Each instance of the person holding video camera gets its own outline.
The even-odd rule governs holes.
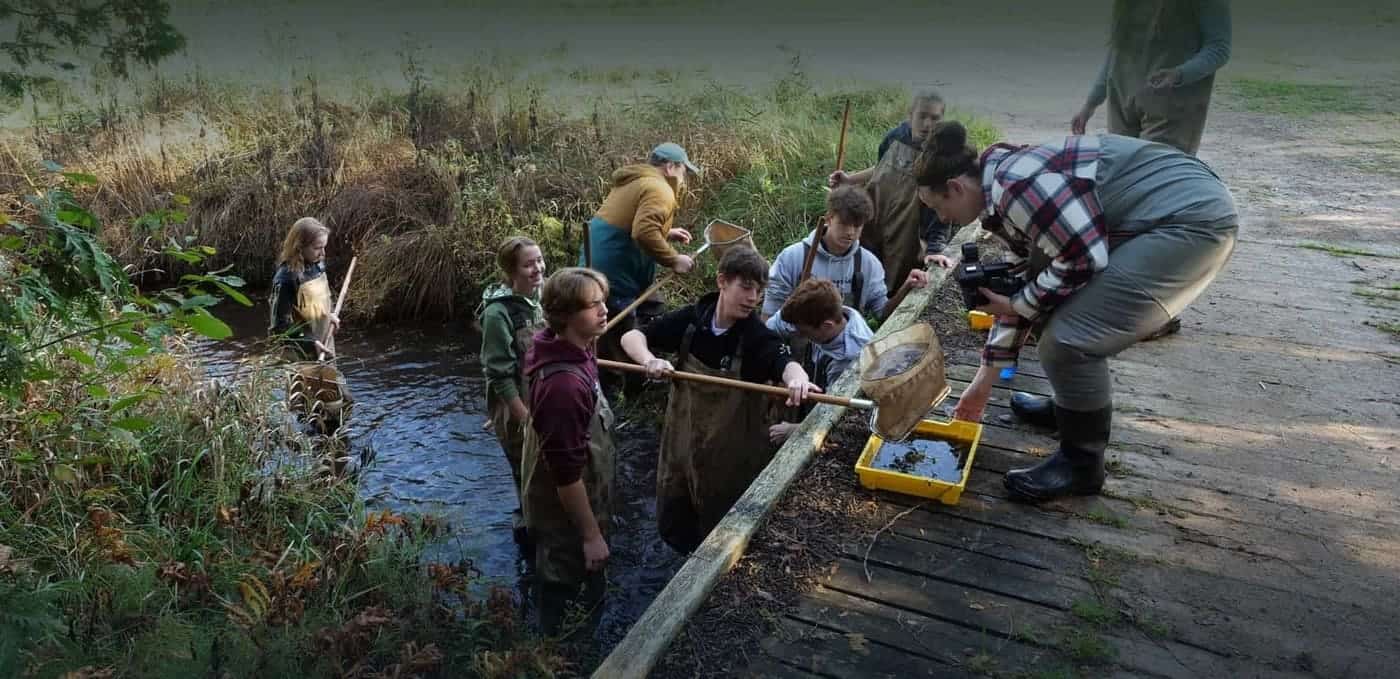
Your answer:
[[[1231,193],[1215,173],[1198,159],[1170,146],[1118,135],[1084,135],[1036,146],[993,145],[980,154],[968,144],[965,126],[950,120],[937,126],[918,166],[919,197],[947,223],[958,227],[976,220],[1008,245],[1014,262],[1027,265],[1011,285],[1004,280],[1004,267],[965,261],[957,274],[980,309],[997,317],[984,348],[981,369],[960,398],[954,416],[965,421],[979,421],[1001,369],[1014,365],[1030,330],[1038,328],[1040,361],[1056,395],[1052,398],[1013,394],[1012,409],[1023,421],[1060,429],[1060,446],[1053,455],[1033,467],[1009,471],[1003,482],[1013,499],[1038,502],[1068,495],[1097,495],[1104,483],[1104,455],[1112,425],[1112,391],[1107,359],[1151,334],[1197,298],[1217,275],[1234,250],[1239,218]],[[999,292],[983,285],[999,278]]]

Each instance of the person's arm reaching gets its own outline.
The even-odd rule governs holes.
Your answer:
[[[675,203],[674,195],[669,186],[648,184],[641,187],[641,194],[632,225],[632,238],[644,252],[660,265],[669,268],[675,265],[680,255],[672,246],[668,239],[671,218]]]
[[[648,346],[647,337],[642,331],[633,329],[624,334],[620,341],[623,350],[634,362],[645,367],[649,378],[656,379],[675,369],[670,362],[655,356]]]

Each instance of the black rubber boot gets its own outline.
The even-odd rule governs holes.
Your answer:
[[[1181,328],[1181,321],[1179,317],[1171,319],[1166,323],[1152,333],[1142,339],[1143,342],[1154,341],[1178,333]]]
[[[528,529],[523,518],[523,514],[522,510],[518,509],[512,513],[512,530],[514,542],[528,555],[533,556],[533,543],[530,537]]]
[[[1034,395],[1022,392],[1013,392],[1010,401],[1011,410],[1020,421],[1035,426],[1053,430],[1057,425],[1053,397]]]
[[[1084,413],[1056,407],[1056,415],[1059,422],[1060,447],[1053,455],[1031,468],[1008,471],[1004,478],[1004,485],[1013,500],[1036,503],[1072,495],[1095,495],[1101,491],[1105,478],[1104,455],[1111,429],[1112,407]]]

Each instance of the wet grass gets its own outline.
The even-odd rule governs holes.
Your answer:
[[[1076,617],[1086,622],[1099,627],[1106,627],[1111,626],[1119,622],[1120,617],[1117,611],[1105,605],[1102,600],[1082,598],[1073,602],[1071,606],[1071,613]]]
[[[1400,323],[1384,321],[1376,321],[1366,320],[1365,324],[1378,329],[1387,334],[1394,340],[1400,341]]]
[[[1098,524],[1120,529],[1125,529],[1129,527],[1127,520],[1120,516],[1108,510],[1101,507],[1096,507],[1082,514],[1084,518]]]
[[[1361,249],[1353,248],[1325,243],[1307,242],[1296,245],[1298,248],[1325,252],[1337,257],[1359,256],[1394,259],[1400,259],[1400,255],[1390,254]]]
[[[1230,91],[1242,104],[1246,110],[1257,113],[1304,117],[1322,114],[1360,114],[1380,111],[1379,103],[1363,87],[1346,84],[1329,84],[1243,78],[1230,81]]]

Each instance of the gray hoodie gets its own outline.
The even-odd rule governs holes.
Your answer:
[[[884,269],[878,257],[857,244],[844,254],[833,256],[822,243],[818,248],[811,272],[812,277],[831,280],[841,293],[845,304],[856,308],[864,314],[877,314],[884,309],[888,296]],[[816,238],[813,230],[803,240],[786,247],[771,264],[762,312],[767,318],[776,315],[797,286],[806,253],[805,244],[809,244]],[[861,257],[861,274],[863,282],[860,300],[850,300],[855,259],[857,255]]]

